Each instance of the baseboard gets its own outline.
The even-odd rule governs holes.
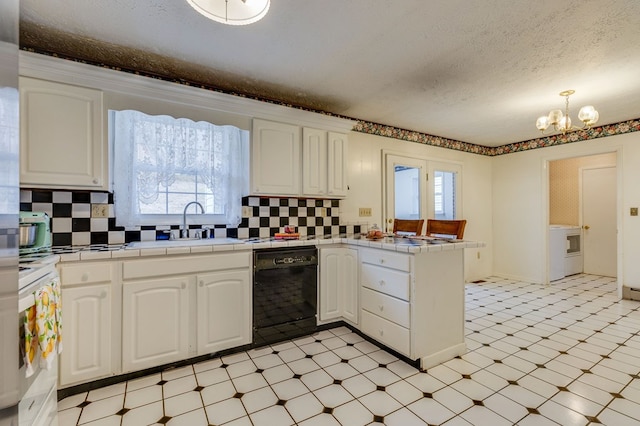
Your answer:
[[[466,343],[460,343],[428,356],[421,358],[421,368],[425,370],[450,360],[467,352]]]

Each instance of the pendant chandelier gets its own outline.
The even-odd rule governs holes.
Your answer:
[[[583,106],[578,113],[579,120],[583,123],[582,127],[573,126],[569,114],[569,97],[576,92],[573,90],[566,90],[559,93],[559,95],[565,97],[565,110],[564,114],[560,109],[551,110],[548,115],[539,117],[536,122],[536,126],[543,134],[551,125],[552,127],[549,133],[555,131],[564,134],[568,132],[577,130],[588,129],[599,120],[599,114],[592,105]]]
[[[258,21],[266,15],[269,9],[270,4],[270,0],[187,0],[188,4],[197,11],[206,17],[214,21],[230,25],[247,25]]]

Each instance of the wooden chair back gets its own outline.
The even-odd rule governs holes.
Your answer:
[[[456,237],[456,239],[463,239],[464,232],[466,224],[466,220],[445,220],[427,219],[426,236],[434,236],[434,234],[441,235],[451,235]]]
[[[401,232],[408,233],[413,233],[416,235],[422,235],[422,231],[424,223],[424,219],[412,220],[394,219],[393,233]]]

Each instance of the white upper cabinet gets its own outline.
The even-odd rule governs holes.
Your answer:
[[[317,129],[303,128],[302,152],[303,158],[302,164],[303,178],[303,194],[308,195],[313,195],[327,197],[327,132]]]
[[[347,184],[347,150],[348,142],[346,134],[332,132],[328,132],[327,141],[327,193],[330,198],[335,198],[346,197],[348,189]]]
[[[20,76],[20,136],[21,140],[20,165],[20,185],[24,187],[37,187],[70,189],[93,189],[108,190],[108,152],[104,129],[103,93],[99,90]]]
[[[300,192],[300,126],[254,119],[252,133],[251,164],[251,192],[256,195],[283,195],[298,196]]]
[[[323,130],[267,121],[254,118],[253,123],[251,158],[251,194],[256,195],[297,196],[307,197],[336,198],[345,197],[347,192],[346,163],[347,135]]]

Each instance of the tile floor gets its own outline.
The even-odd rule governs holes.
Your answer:
[[[468,353],[422,373],[342,326],[300,339],[204,362],[65,398],[59,404],[59,425],[141,425],[156,424],[196,426],[203,425],[389,425],[588,425],[640,425],[640,302],[617,300],[614,280],[597,276],[577,275],[555,282],[550,287],[492,277],[481,283],[468,284],[466,290],[466,334]]]

